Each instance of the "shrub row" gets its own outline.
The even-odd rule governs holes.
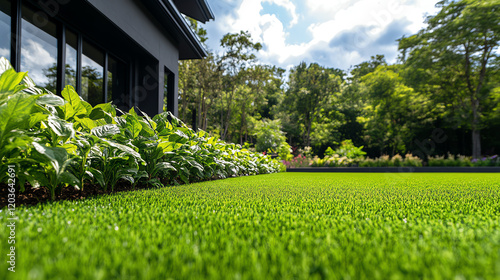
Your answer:
[[[448,153],[447,157],[443,156],[428,157],[428,166],[454,166],[463,167],[474,166],[478,167],[483,166],[500,166],[500,158],[496,155],[489,157],[484,157],[480,159],[474,159],[470,157],[459,155],[455,156]]]
[[[63,187],[72,186],[82,189],[86,183],[97,184],[106,191],[112,190],[119,181],[125,180],[134,185],[141,184],[159,186],[235,176],[279,172],[281,164],[261,154],[251,152],[238,145],[225,143],[203,131],[195,132],[170,113],[162,113],[151,118],[145,113],[133,108],[128,112],[122,112],[110,103],[99,104],[93,107],[79,96],[71,86],[67,86],[62,93],[62,98],[36,86],[26,73],[16,73],[6,59],[2,58],[0,62],[0,181],[24,191],[25,182],[29,182],[33,187],[46,187],[50,192],[52,200]]]
[[[481,159],[472,159],[472,157],[462,156],[461,155],[455,156],[449,154],[447,157],[443,156],[428,157],[426,163],[420,158],[407,153],[404,158],[398,154],[392,157],[385,155],[374,159],[361,157],[352,158],[335,154],[332,156],[326,156],[322,159],[316,156],[310,160],[304,156],[300,155],[289,161],[282,162],[289,168],[310,167],[420,167],[424,166],[441,167],[470,167],[493,166],[500,166],[500,158],[497,156],[485,157]]]

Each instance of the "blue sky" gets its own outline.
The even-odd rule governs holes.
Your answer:
[[[258,54],[259,61],[289,69],[302,61],[309,63],[316,62],[324,66],[347,70],[352,66],[370,59],[371,55],[384,54],[389,62],[395,62],[398,54],[396,40],[404,35],[414,34],[424,27],[425,16],[437,13],[435,6],[437,0],[301,0],[207,0],[213,11],[216,19],[202,26],[208,31],[208,46],[212,51],[220,52],[219,42],[223,35],[230,32],[249,31],[254,41],[262,44],[263,48]]]

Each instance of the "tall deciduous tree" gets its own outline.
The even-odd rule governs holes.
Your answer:
[[[311,63],[308,67],[304,61],[291,70],[289,81],[289,87],[286,95],[283,101],[283,105],[286,113],[296,115],[291,118],[296,120],[300,126],[302,142],[305,146],[311,146],[311,134],[314,122],[319,120],[323,109],[331,100],[330,96],[339,92],[343,74],[341,70],[330,68],[325,68],[315,63]]]
[[[408,38],[403,38],[400,42],[400,48],[407,66],[421,70],[416,74],[421,83],[428,84],[427,88],[437,101],[454,108],[455,117],[468,125],[472,131],[472,145],[473,157],[478,158],[481,154],[481,141],[482,117],[484,103],[492,93],[487,86],[493,68],[493,62],[499,59],[497,49],[500,42],[500,0],[462,0],[458,1],[442,0],[436,5],[441,9],[437,14],[427,19],[428,27]]]
[[[417,92],[412,88],[405,85],[402,79],[397,72],[399,66],[378,66],[375,71],[366,75],[361,78],[361,85],[362,91],[366,92],[368,99],[367,105],[364,109],[364,116],[359,119],[365,126],[365,141],[371,147],[378,148],[381,155],[382,154],[388,153],[393,155],[407,151],[406,145],[412,141],[418,128],[427,124],[432,120],[432,109],[427,98]]]
[[[237,90],[241,84],[245,84],[248,80],[245,70],[250,67],[253,62],[255,62],[256,58],[255,52],[260,50],[263,46],[259,43],[255,43],[252,41],[250,33],[241,31],[240,33],[230,34],[226,34],[221,40],[221,47],[224,48],[224,53],[221,59],[221,66],[224,72],[224,98],[220,98],[221,106],[221,137],[224,141],[228,137],[229,131],[232,121],[233,112],[236,101]]]

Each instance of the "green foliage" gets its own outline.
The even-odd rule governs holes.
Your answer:
[[[353,144],[351,140],[344,140],[338,148],[334,151],[329,147],[325,152],[325,156],[322,160],[316,155],[312,160],[311,165],[314,167],[342,167],[355,166],[364,159],[365,152],[362,150],[363,146],[357,147]]]
[[[277,152],[281,159],[287,159],[291,152],[290,145],[286,142],[286,138],[284,134],[281,130],[281,124],[280,120],[264,120],[257,121],[255,125],[255,129],[256,143],[255,148],[257,152]]]
[[[391,158],[390,156],[386,155],[374,159],[368,158],[365,159],[359,163],[359,167],[422,167],[423,163],[422,159],[411,154],[406,154],[404,158],[398,154],[397,154]]]
[[[432,120],[433,112],[435,109],[426,97],[418,93],[412,88],[406,86],[403,80],[400,76],[398,67],[389,67],[379,66],[375,71],[362,77],[360,86],[369,98],[369,105],[365,107],[364,115],[357,120],[363,124],[367,135],[366,141],[369,146],[373,148],[377,148],[382,154],[387,153],[391,155],[407,151],[406,143],[410,143],[415,137],[414,132],[421,128]]]
[[[362,152],[363,146],[359,147],[354,146],[354,145],[350,139],[342,141],[340,147],[336,149],[335,154],[337,154],[342,157],[346,157],[350,159],[354,159],[363,158],[366,154],[363,150]]]
[[[60,147],[50,147],[42,145],[34,141],[32,144],[35,150],[31,155],[32,158],[37,164],[25,172],[29,174],[29,182],[34,186],[43,186],[49,189],[51,199],[55,200],[55,192],[61,190],[63,186],[68,185],[79,187],[80,181],[70,171],[69,167],[72,161],[65,149]]]
[[[112,191],[119,182],[159,186],[235,176],[260,174],[276,172],[282,167],[276,160],[272,160],[267,156],[253,153],[236,145],[222,142],[202,131],[196,133],[170,113],[164,113],[151,118],[142,112],[142,116],[138,115],[133,108],[127,113],[119,111],[121,115],[117,115],[117,109],[111,104],[99,104],[93,107],[79,96],[71,86],[67,86],[62,93],[62,98],[37,88],[24,73],[17,73],[7,66],[8,62],[2,57],[0,65],[5,71],[0,74],[0,156],[1,163],[0,172],[1,183],[7,180],[7,165],[15,165],[20,172],[16,173],[20,190],[24,191],[24,182],[29,181],[33,187],[45,187],[49,189],[52,200],[65,185],[83,189],[85,184],[98,184],[106,191]]]
[[[0,269],[0,279],[68,279],[218,279],[222,278],[267,279],[498,279],[500,220],[498,213],[500,197],[500,174],[397,174],[282,173],[193,184],[177,188],[161,188],[99,197],[81,201],[64,201],[17,209],[18,223],[16,227],[16,256],[21,256],[15,273]],[[0,251],[8,253],[9,243],[0,241]],[[9,230],[0,230],[0,240],[8,240]]]
[[[449,167],[449,166],[458,167],[462,167],[473,166],[477,167],[486,166],[500,166],[500,158],[496,155],[489,157],[484,157],[480,159],[474,159],[470,157],[460,155],[456,156],[449,154],[446,156],[429,156],[427,159],[428,166],[440,167],[444,166]]]
[[[326,155],[324,156],[332,156],[336,153],[335,152],[331,147],[328,147],[324,154]]]
[[[414,87],[419,88],[426,92],[437,104],[450,108],[443,113],[446,120],[452,123],[467,127],[472,130],[472,153],[475,158],[479,158],[481,154],[481,141],[480,132],[483,128],[485,119],[483,114],[496,106],[490,106],[492,90],[499,81],[494,79],[498,72],[498,48],[500,44],[500,6],[498,1],[468,0],[452,1],[444,0],[438,2],[437,6],[441,10],[435,15],[428,17],[426,28],[411,37],[401,39],[399,47],[403,54],[407,71],[406,75]]]
[[[352,67],[348,76],[342,70],[325,67],[317,63],[300,63],[291,68],[288,79],[282,79],[285,71],[274,66],[257,63],[255,54],[261,46],[252,42],[249,32],[243,32],[225,35],[221,41],[223,55],[210,54],[207,59],[181,62],[179,71],[180,109],[181,119],[188,123],[195,117],[197,126],[234,143],[257,143],[252,134],[251,119],[280,119],[288,142],[295,149],[311,146],[316,154],[322,154],[325,149],[338,143],[343,139],[351,139],[356,146],[364,145],[366,153],[371,156],[417,153],[422,157],[446,153],[448,148],[453,153],[473,153],[475,158],[480,159],[481,150],[490,155],[498,152],[495,148],[500,145],[496,132],[500,129],[500,100],[499,96],[500,80],[500,59],[498,49],[500,45],[500,6],[498,1],[466,0],[454,1],[444,0],[437,3],[437,13],[428,17],[424,29],[409,37],[404,37],[399,40],[400,57],[397,63],[389,65],[383,55],[376,54],[368,60]],[[420,153],[417,142],[429,138],[435,128],[444,129],[449,135],[446,145],[437,145],[434,151]],[[193,26],[196,31],[206,40],[206,32],[197,26]],[[472,131],[473,146],[469,147],[466,139]]]
[[[332,139],[325,139],[325,136],[329,136],[335,128],[336,110],[335,106],[336,96],[340,89],[344,74],[342,70],[323,67],[316,63],[312,63],[308,66],[304,61],[291,70],[288,86],[289,87],[281,105],[283,118],[287,123],[285,131],[296,141],[300,141],[305,146],[311,146],[313,135],[318,145]],[[316,130],[316,134],[312,133]]]

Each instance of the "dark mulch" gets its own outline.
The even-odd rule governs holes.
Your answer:
[[[65,200],[79,200],[102,195],[136,190],[139,189],[146,189],[151,187],[142,186],[133,188],[130,183],[125,181],[123,182],[119,182],[115,187],[113,192],[109,191],[105,192],[100,186],[87,184],[85,185],[83,190],[78,190],[73,187],[68,187],[62,188],[61,193],[56,195],[56,201]],[[50,192],[45,187],[35,188],[28,184],[26,184],[24,193],[16,189],[15,196],[15,206],[17,207],[21,205],[36,205],[50,201]],[[0,209],[8,205],[8,196],[9,192],[7,184],[0,183]]]

